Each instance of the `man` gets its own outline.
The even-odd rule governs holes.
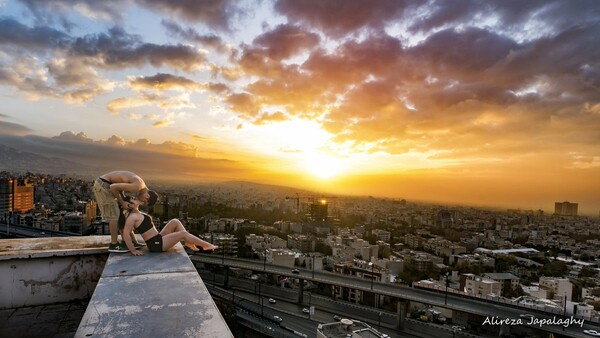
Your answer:
[[[126,171],[113,171],[100,176],[95,180],[93,189],[100,212],[103,218],[109,222],[111,241],[108,252],[130,252],[123,244],[118,242],[118,220],[120,212],[119,205],[126,209],[129,205],[123,198],[123,193],[127,192],[135,194],[137,199],[152,207],[156,202],[158,198],[158,193],[148,189],[142,178],[132,172]]]

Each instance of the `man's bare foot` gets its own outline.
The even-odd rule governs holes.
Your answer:
[[[190,249],[190,250],[195,251],[199,251],[200,249],[194,244],[186,244],[184,245]]]

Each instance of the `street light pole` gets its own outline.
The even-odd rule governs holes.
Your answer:
[[[311,299],[312,297],[310,292],[308,292],[309,300],[309,308],[308,319],[311,319],[311,312],[310,314],[311,308]]]
[[[314,281],[315,268],[314,263],[315,265],[315,257],[313,254],[312,259],[312,277]]]
[[[219,245],[219,248],[222,252],[222,264],[224,264],[224,260],[225,252],[223,245],[222,244],[224,243],[219,243],[222,245]]]
[[[448,271],[445,275],[445,305],[447,305],[448,288],[449,281],[448,276]]]
[[[374,265],[375,264],[371,263],[371,290],[373,290],[373,282],[375,277],[374,276]]]
[[[258,300],[261,306],[261,316],[264,316],[264,311],[262,299],[261,294],[261,284],[259,280],[258,285],[258,290],[259,298]]]
[[[380,312],[379,311],[378,318],[378,331],[380,331],[381,327],[381,317],[382,313]]]

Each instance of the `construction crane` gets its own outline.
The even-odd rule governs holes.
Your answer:
[[[288,196],[285,197],[286,200],[295,200],[296,202],[296,217],[298,217],[299,211],[300,199],[303,198],[310,198],[305,196],[300,197],[298,193],[296,193],[296,197],[292,197]]]

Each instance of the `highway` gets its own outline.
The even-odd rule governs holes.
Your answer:
[[[24,226],[16,225],[11,224],[10,226],[4,223],[0,223],[0,236],[7,237],[33,238],[36,237],[54,237],[77,236],[81,236],[81,234],[68,232],[47,230],[45,229],[28,226]]]
[[[526,308],[519,308],[512,305],[486,301],[482,299],[448,294],[446,305],[444,293],[398,285],[381,283],[372,283],[368,280],[364,280],[342,275],[319,271],[312,271],[299,268],[300,274],[293,274],[290,267],[278,266],[267,264],[263,261],[258,261],[207,254],[191,255],[191,261],[242,268],[255,271],[287,276],[333,285],[338,285],[363,290],[398,298],[451,309],[479,315],[483,317],[496,317],[502,319],[506,318],[520,320],[525,324],[529,321],[520,318],[520,314],[533,313],[537,319],[550,320],[554,317],[559,319],[568,318],[558,314],[543,312]],[[561,335],[566,335],[574,337],[589,337],[582,332],[586,329],[598,329],[598,324],[585,321],[583,327],[574,324],[564,328],[558,325],[534,325],[530,327]],[[382,318],[382,323],[387,323],[385,314]]]
[[[394,329],[394,317],[388,313],[382,314],[381,329],[378,324],[378,312],[372,308],[344,302],[335,302],[325,297],[315,295],[311,297],[311,305],[315,306],[315,314],[310,316],[301,311],[309,305],[298,305],[294,300],[297,293],[289,289],[263,285],[261,289],[262,309],[258,299],[258,295],[254,292],[255,282],[242,279],[233,279],[232,281],[236,288],[227,290],[217,286],[213,286],[209,284],[212,279],[212,275],[204,271],[201,275],[212,295],[222,298],[232,300],[235,295],[235,303],[238,307],[250,310],[249,314],[257,314],[253,321],[261,323],[260,327],[272,327],[279,324],[267,319],[277,315],[282,318],[281,326],[287,329],[287,335],[292,330],[314,338],[318,323],[329,323],[334,322],[333,316],[337,314],[345,318],[355,319],[366,322],[374,328],[393,337],[418,337],[422,338],[437,337],[443,338],[450,337],[480,337],[474,335],[458,332],[452,332],[449,326],[443,327],[439,325],[425,324],[412,320],[407,320],[406,329],[402,332]],[[269,303],[268,298],[277,299],[275,304]],[[247,287],[249,291],[241,291]],[[268,334],[269,331],[262,331]]]

